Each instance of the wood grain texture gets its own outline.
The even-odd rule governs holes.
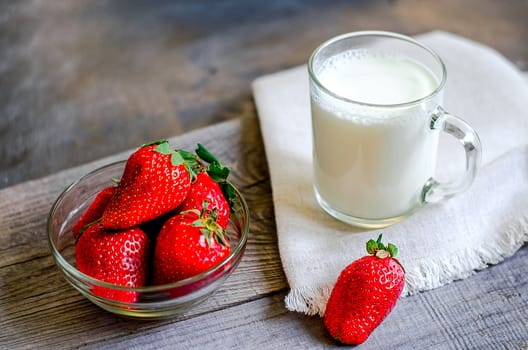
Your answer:
[[[396,308],[382,324],[359,349],[431,349],[435,350],[454,349],[528,349],[527,323],[528,319],[528,297],[526,293],[528,286],[528,277],[519,269],[512,271],[510,267],[522,265],[528,258],[528,246],[503,263],[485,270],[461,282],[456,282],[436,290],[401,299]],[[286,311],[283,306],[284,292],[272,296],[180,322],[175,327],[165,326],[152,330],[147,334],[136,334],[121,338],[109,339],[103,344],[97,344],[97,348],[110,349],[127,349],[133,344],[139,349],[177,348],[188,349],[338,349],[345,348],[331,339],[326,332],[320,319]],[[208,331],[196,333],[205,326]]]
[[[278,255],[269,178],[257,118],[240,118],[173,138],[171,142],[175,147],[192,148],[198,142],[202,142],[233,168],[233,182],[244,194],[251,209],[251,227],[247,250],[237,270],[211,298],[180,317],[158,321],[135,321],[114,316],[90,303],[64,281],[50,254],[46,236],[46,217],[53,201],[64,187],[83,174],[101,165],[127,157],[126,152],[44,178],[24,183],[0,191],[0,295],[0,349],[34,348],[47,349],[65,348],[112,349],[312,349],[341,348],[324,330],[321,319],[287,311],[283,301],[287,287]],[[417,349],[526,349],[528,345],[528,275],[525,268],[528,257],[528,245],[524,247],[512,257],[465,280],[456,282],[438,289],[402,299],[392,314],[360,349]],[[218,139],[209,139],[214,134]]]
[[[320,42],[338,33],[368,29],[392,30],[411,35],[437,29],[450,31],[490,45],[525,70],[528,66],[528,46],[526,42],[528,3],[524,0],[444,0],[359,1],[329,0],[218,0],[170,1],[166,0],[58,1],[17,0],[3,3],[0,13],[0,138],[0,188],[53,173],[131,148],[150,140],[177,135],[214,123],[242,116],[254,116],[249,83],[258,76],[306,62],[310,53]]]
[[[528,277],[519,269],[512,271],[511,266],[522,265],[528,258],[528,246],[506,262],[490,268],[462,282],[456,282],[436,290],[401,299],[396,308],[382,324],[359,349],[502,349],[528,349],[528,334],[526,325],[528,321],[528,297],[526,293],[528,286]],[[125,338],[108,339],[101,348],[108,349],[127,349],[132,343],[139,349],[175,348],[190,349],[323,349],[344,348],[328,336],[319,318],[287,312],[283,306],[284,292],[272,296],[180,322],[175,327],[165,326],[152,330],[147,334],[130,335]],[[205,326],[208,331],[196,333]]]

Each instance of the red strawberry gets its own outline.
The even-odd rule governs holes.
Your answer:
[[[105,230],[101,223],[95,223],[83,232],[76,245],[76,258],[77,268],[82,272],[96,279],[121,286],[137,287],[146,285],[148,268],[147,263],[150,241],[145,233],[140,228],[132,228],[120,231],[111,231]],[[136,302],[138,293],[117,290],[101,287],[95,287],[93,293],[102,297],[127,302]]]
[[[90,205],[75,224],[72,229],[72,231],[74,238],[78,237],[82,229],[87,225],[92,223],[97,220],[101,218],[104,211],[111,199],[114,194],[116,187],[114,186],[110,186],[105,188],[97,194],[93,201]]]
[[[379,236],[377,241],[371,240],[367,243],[367,250],[370,255],[361,258],[353,262],[342,271],[330,295],[324,316],[324,325],[334,338],[345,344],[362,344],[375,329],[393,309],[404,287],[405,273],[401,265],[395,258],[398,250],[391,242],[385,247],[381,242],[382,235]]]
[[[198,167],[200,172],[191,186],[190,194],[181,206],[182,211],[193,209],[201,210],[204,201],[209,201],[208,211],[216,210],[217,221],[224,229],[227,227],[229,218],[236,196],[234,188],[227,180],[230,173],[230,169],[224,165],[202,145],[198,144],[196,151],[196,155],[209,165],[205,166],[200,163]]]
[[[153,258],[153,278],[154,284],[164,284],[181,280],[196,275],[209,269],[223,261],[230,254],[230,247],[226,239],[226,232],[207,211],[190,210],[174,216],[166,222],[158,236]],[[209,203],[205,202],[204,207]]]
[[[197,175],[195,180],[192,184],[189,194],[186,199],[182,204],[180,208],[183,211],[194,209],[200,210],[203,206],[203,202],[207,200],[208,204],[207,210],[211,211],[216,210],[217,219],[217,223],[225,229],[227,227],[230,214],[230,208],[229,204],[225,198],[218,183],[211,178],[205,171]]]
[[[176,208],[186,197],[190,189],[192,166],[184,159],[186,152],[182,156],[182,152],[171,149],[167,141],[163,140],[142,147],[130,156],[126,164],[125,169],[114,196],[102,216],[103,227],[111,229],[121,229],[131,227],[154,219]]]

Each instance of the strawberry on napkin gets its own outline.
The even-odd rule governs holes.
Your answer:
[[[441,286],[454,280],[464,278],[513,254],[528,238],[528,108],[528,84],[512,63],[490,48],[458,36],[443,32],[432,32],[416,38],[435,50],[444,60],[448,73],[444,107],[473,126],[481,138],[483,150],[482,168],[470,190],[440,204],[424,208],[405,221],[383,230],[383,236],[398,246],[403,253],[399,257],[406,270],[406,281],[404,295]],[[364,243],[374,234],[339,222],[323,212],[315,202],[312,187],[312,163],[311,124],[307,69],[303,66],[257,79],[253,84],[253,88],[270,171],[279,247],[283,267],[291,289],[286,299],[286,306],[293,311],[323,315],[329,295],[340,272],[350,263],[363,255]],[[439,178],[448,179],[463,167],[463,153],[458,146],[441,141],[438,162],[442,169]]]

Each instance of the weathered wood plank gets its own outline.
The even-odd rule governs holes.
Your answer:
[[[525,292],[528,288],[528,276],[521,268],[528,258],[528,245],[514,256],[503,263],[483,271],[462,282],[456,282],[442,288],[402,299],[387,319],[360,348],[365,349],[430,349],[434,350],[457,349],[506,349],[520,350],[528,348],[528,297]],[[335,349],[343,348],[328,336],[320,319],[286,311],[283,303],[284,291],[274,295],[177,322],[117,322],[106,325],[112,329],[93,328],[91,321],[78,337],[71,337],[68,346],[90,349],[275,349]],[[93,333],[103,331],[107,334],[104,340],[92,338]],[[60,340],[55,339],[47,346],[60,345]],[[16,344],[25,345],[32,344],[25,340],[21,340]],[[75,327],[68,332],[76,332]]]

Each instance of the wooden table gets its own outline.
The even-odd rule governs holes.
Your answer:
[[[191,348],[294,349],[338,347],[325,331],[320,319],[286,311],[283,301],[288,289],[282,270],[277,246],[270,182],[256,113],[251,96],[250,82],[258,76],[302,63],[317,43],[334,34],[361,29],[382,29],[414,34],[434,29],[448,30],[491,45],[523,69],[528,68],[528,3],[524,1],[371,1],[203,1],[116,1],[100,2],[81,1],[15,2],[3,6],[0,19],[0,88],[0,135],[2,142],[0,160],[0,266],[0,348]],[[51,258],[46,238],[46,218],[52,202],[66,185],[92,168],[127,156],[128,150],[148,140],[177,135],[170,142],[186,149],[201,141],[233,168],[232,180],[244,194],[251,209],[251,230],[247,251],[239,267],[214,296],[179,318],[157,321],[134,321],[114,316],[91,304],[65,282]],[[528,246],[524,246],[513,256],[462,281],[400,300],[396,309],[361,348],[370,349],[401,348],[464,349],[469,348],[528,349]]]

